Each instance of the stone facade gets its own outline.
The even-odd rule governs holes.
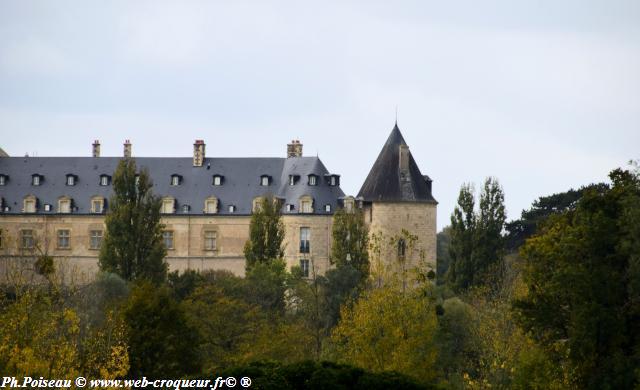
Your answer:
[[[99,248],[91,248],[92,239],[91,234],[98,231],[104,234],[105,229],[103,216],[3,216],[0,220],[0,228],[2,232],[2,246],[0,250],[0,257],[5,258],[27,256],[41,251],[52,256],[59,264],[63,262],[67,268],[72,267],[81,279],[88,279],[98,271]],[[172,245],[167,251],[167,260],[170,271],[221,269],[230,271],[240,276],[244,276],[245,269],[244,246],[249,237],[250,216],[167,216],[161,220],[165,226],[164,231],[172,233]],[[282,216],[285,227],[285,258],[288,268],[299,265],[301,260],[308,260],[310,277],[315,272],[322,275],[329,268],[329,262],[332,216],[314,215],[301,215],[299,216]],[[24,229],[33,231],[34,250],[22,250],[21,233]],[[309,253],[300,253],[300,228],[309,228],[310,236]],[[59,245],[58,231],[69,231],[69,246],[62,249]],[[205,235],[208,231],[215,233],[215,246],[207,248],[205,244]],[[0,275],[6,274],[6,262],[0,262]]]

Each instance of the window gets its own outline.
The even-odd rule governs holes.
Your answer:
[[[104,209],[104,198],[100,197],[93,197],[91,200],[91,210],[89,210],[93,213],[102,213]]]
[[[213,184],[214,186],[218,186],[222,185],[223,177],[220,175],[214,175],[213,178]]]
[[[286,211],[289,212],[290,212],[294,211],[294,205],[292,204],[287,204],[286,207]]]
[[[30,249],[34,248],[34,244],[35,242],[33,232],[34,231],[29,229],[27,230],[21,230],[21,247],[25,249]]]
[[[397,248],[398,256],[399,259],[403,259],[405,258],[406,244],[404,239],[399,239],[401,240],[398,240]]]
[[[257,212],[261,210],[262,208],[263,197],[257,197],[253,199],[252,210],[253,212]]]
[[[236,209],[236,206],[234,205],[229,205],[228,210],[230,213],[234,213]]]
[[[172,186],[176,186],[180,185],[181,180],[181,176],[175,174],[171,176],[171,184]]]
[[[52,209],[52,205],[50,204],[44,204],[44,211],[50,212]]]
[[[309,253],[310,251],[310,228],[308,227],[301,227],[300,230],[300,253]]]
[[[168,198],[163,198],[162,202],[161,213],[166,214],[173,214],[175,211],[175,199],[171,197],[166,197]]]
[[[174,248],[174,238],[173,231],[163,231],[163,241],[166,248],[170,250]]]
[[[311,186],[316,186],[317,184],[317,176],[315,175],[309,175],[308,185],[309,184]]]
[[[76,176],[71,174],[67,174],[69,175],[66,175],[66,185],[69,186],[74,186],[76,181]]]
[[[34,186],[38,186],[40,185],[42,180],[42,176],[37,174],[33,174],[35,175],[32,175],[32,185]]]
[[[8,180],[8,176],[4,175],[5,174],[0,174],[0,186],[4,186]]]
[[[217,249],[217,232],[215,231],[205,231],[204,234],[204,249],[207,250],[212,251]]]
[[[218,201],[216,197],[213,196],[206,198],[204,208],[204,212],[208,214],[212,214],[217,213],[218,209]]]
[[[185,204],[185,205],[182,206],[182,212],[184,213],[188,213],[190,210],[190,206]]]
[[[330,204],[327,204],[324,206],[325,212],[331,212],[331,206]]]
[[[263,186],[269,186],[270,182],[270,177],[267,175],[263,175],[261,176],[260,185]]]
[[[61,213],[71,213],[71,199],[67,197],[63,197],[58,200],[58,212]]]
[[[337,175],[330,175],[329,178],[329,185],[331,186],[335,186],[339,185],[339,180]]]
[[[289,185],[295,185],[298,181],[300,177],[299,175],[289,175]]]
[[[110,177],[107,175],[101,175],[100,178],[100,186],[108,186],[110,181]]]
[[[309,196],[304,196],[300,198],[299,212],[303,213],[313,213],[313,200],[314,199]]]
[[[70,231],[66,229],[62,230],[58,230],[57,233],[57,248],[60,249],[69,249],[70,247]]]
[[[303,277],[309,278],[309,260],[307,259],[300,259],[300,269],[301,267]]]
[[[35,213],[37,208],[37,198],[34,196],[30,195],[30,196],[25,197],[23,203],[23,211],[26,213]]]
[[[91,230],[90,233],[90,249],[95,250],[99,250],[101,246],[103,235],[103,231],[101,230]]]

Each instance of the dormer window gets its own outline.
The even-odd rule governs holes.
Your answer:
[[[325,212],[331,212],[331,206],[330,204],[327,204],[324,206]]]
[[[271,182],[271,177],[267,175],[262,175],[260,178],[260,185],[263,186],[269,186]]]
[[[98,214],[103,213],[104,209],[104,198],[100,196],[95,196],[91,198],[91,213],[95,213]]]
[[[180,185],[182,180],[182,176],[176,174],[172,174],[174,175],[171,175],[171,185],[174,186],[178,186]]]
[[[304,213],[313,213],[313,198],[310,196],[306,195],[301,197],[300,200],[299,208],[299,212]]]
[[[73,186],[75,185],[77,180],[77,176],[72,174],[67,174],[66,177],[66,185],[69,186]]]
[[[318,179],[317,175],[313,175],[313,174],[308,176],[308,185],[312,186],[316,186],[317,184],[317,179]]]
[[[289,185],[292,185],[290,186],[297,184],[298,180],[299,182],[300,176],[298,175],[289,175]]]
[[[219,175],[214,175],[213,178],[213,185],[216,186],[221,186],[223,182],[223,176]]]
[[[175,198],[171,197],[166,197],[162,199],[161,213],[164,214],[171,214],[175,213]]]
[[[214,196],[212,196],[205,199],[204,212],[207,214],[214,214],[218,212],[218,199]]]
[[[234,205],[229,205],[228,208],[228,212],[230,213],[234,213],[236,210],[236,206]]]
[[[8,181],[9,177],[7,175],[1,174],[0,175],[0,186],[5,186]]]
[[[294,205],[292,204],[287,204],[286,207],[286,211],[289,212],[290,212],[294,211]]]
[[[71,207],[72,199],[66,196],[64,196],[58,199],[58,213],[71,213],[72,208]]]
[[[328,175],[327,177],[327,181],[330,186],[339,186],[339,175]]]
[[[44,210],[45,212],[49,212],[52,211],[52,205],[50,204],[44,204]]]
[[[32,174],[32,185],[34,186],[38,186],[42,183],[44,178],[43,176],[38,174],[34,174],[33,176]]]
[[[26,197],[25,197],[23,201],[23,212],[28,213],[35,213],[37,209],[37,199],[34,195],[30,195]]]
[[[109,175],[104,174],[100,176],[100,186],[108,186],[110,182],[110,178],[111,179]]]
[[[186,204],[182,206],[182,212],[184,213],[188,213],[190,210],[190,205],[186,205]]]

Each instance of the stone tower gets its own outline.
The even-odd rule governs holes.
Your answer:
[[[423,176],[414,159],[396,123],[367,177],[358,194],[364,213],[365,221],[369,226],[370,233],[381,233],[386,240],[381,254],[385,261],[403,263],[407,270],[419,264],[422,255],[428,269],[436,270],[436,214],[437,202],[432,195],[432,181],[427,175]],[[402,237],[403,228],[418,239],[413,245]],[[387,240],[392,237],[396,237],[391,245]]]

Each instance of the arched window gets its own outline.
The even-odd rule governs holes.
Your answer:
[[[37,210],[37,198],[33,195],[29,195],[24,198],[23,203],[23,212],[28,213],[35,213]]]
[[[67,196],[63,196],[58,199],[58,213],[71,213],[72,209],[72,199]]]
[[[98,214],[103,213],[104,209],[104,205],[105,201],[104,202],[104,197],[100,196],[95,196],[91,198],[91,213],[96,213]]]
[[[313,213],[313,199],[310,195],[307,195],[300,197],[299,204],[299,212],[302,213]]]

